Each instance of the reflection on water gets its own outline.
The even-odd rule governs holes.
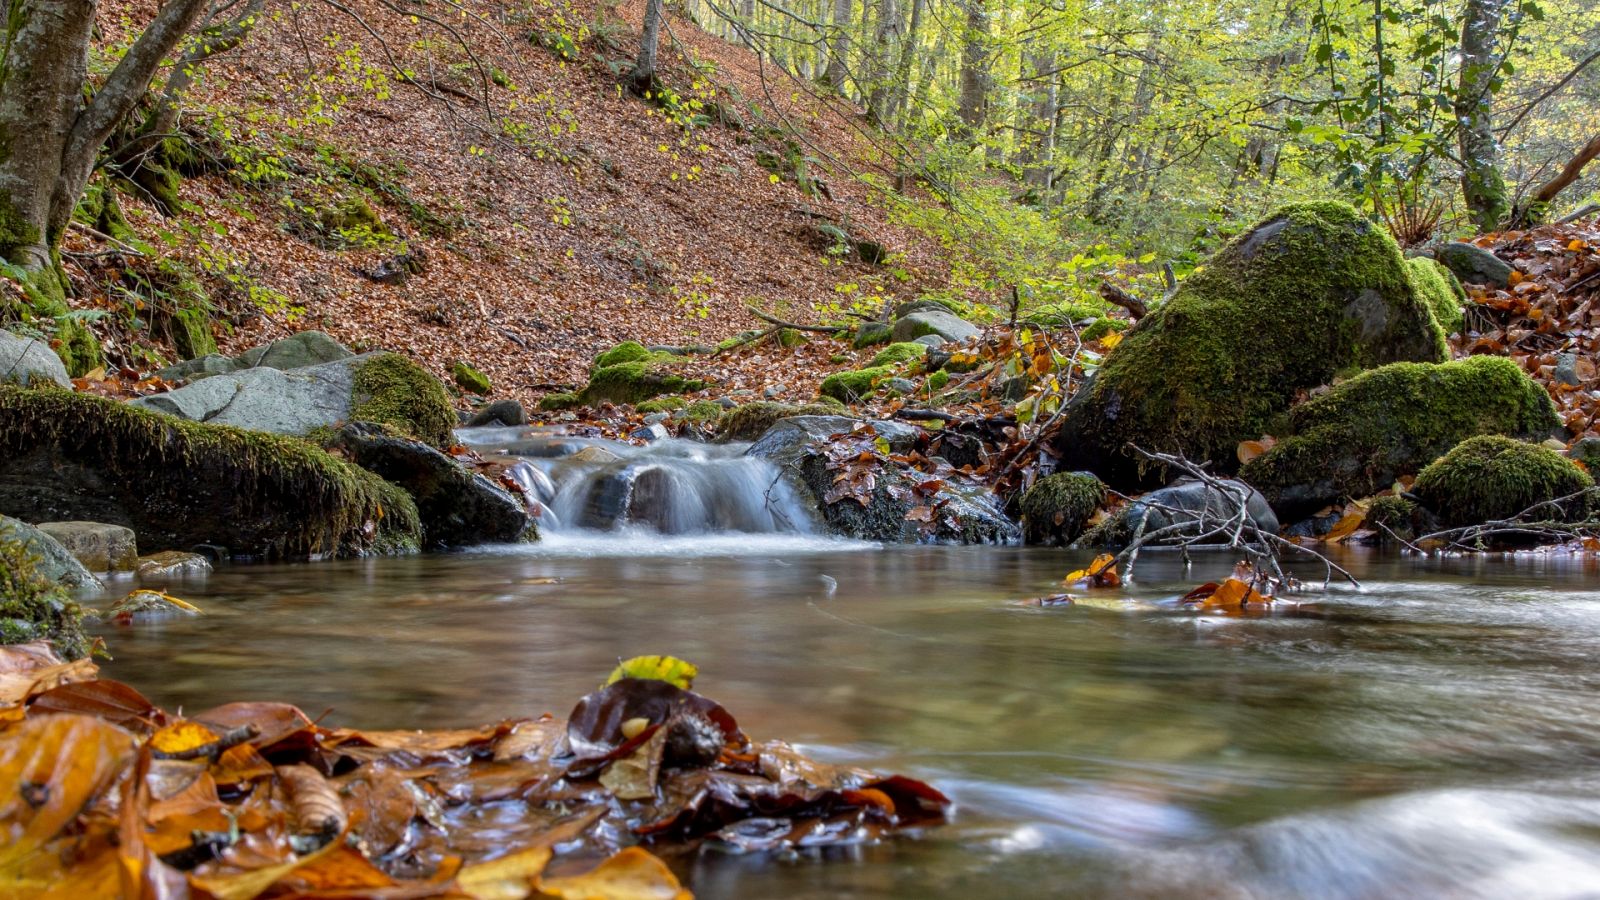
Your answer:
[[[637,532],[448,556],[226,569],[174,592],[207,608],[208,616],[111,630],[108,676],[131,681],[162,704],[196,709],[235,699],[289,699],[331,723],[378,727],[452,726],[565,710],[622,656],[673,652],[701,665],[700,688],[725,704],[753,736],[789,738],[817,754],[930,778],[959,801],[958,821],[919,840],[854,850],[819,866],[814,860],[708,856],[695,863],[692,883],[702,897],[1436,897],[1581,897],[1600,893],[1600,584],[1594,562],[1560,558],[1431,560],[1355,557],[1347,561],[1367,587],[1312,598],[1295,613],[1246,621],[1168,612],[1025,608],[1008,601],[1043,594],[1083,557],[1063,552],[998,548],[878,548],[801,536],[663,537]],[[1173,595],[1229,569],[1231,558],[1201,558],[1187,575],[1175,557],[1146,554],[1133,593],[1149,600]]]

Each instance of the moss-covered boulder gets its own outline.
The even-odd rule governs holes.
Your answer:
[[[718,443],[754,441],[782,419],[795,416],[837,416],[844,407],[842,403],[817,403],[800,405],[766,401],[758,401],[737,406],[721,415],[718,425]]]
[[[652,359],[655,355],[641,344],[632,340],[623,342],[597,354],[594,360],[593,370],[626,363],[646,361]]]
[[[900,342],[888,345],[881,350],[873,357],[871,365],[878,366],[895,365],[922,359],[927,354],[928,348],[925,344],[913,342]]]
[[[26,521],[80,520],[119,524],[133,529],[145,552],[191,548],[198,544],[222,545],[235,554],[287,559],[415,551],[421,530],[416,507],[403,490],[298,438],[183,420],[104,398],[57,389],[32,390],[0,386],[0,508]]]
[[[1325,505],[1373,495],[1389,488],[1401,475],[1413,475],[1461,441],[1477,435],[1495,434],[1542,440],[1560,422],[1548,394],[1511,360],[1498,357],[1474,357],[1444,364],[1398,363],[1367,371],[1292,409],[1288,416],[1290,435],[1240,469],[1239,477],[1263,492],[1280,516],[1292,521],[1313,513]]]
[[[38,558],[12,528],[0,521],[0,644],[15,644],[41,640],[48,640],[61,658],[68,660],[78,659],[89,655],[91,644],[81,627],[83,612],[68,596],[64,588],[38,571]]]
[[[880,322],[865,322],[859,325],[852,341],[852,347],[859,349],[875,345],[889,343],[892,339],[892,328],[888,323]]]
[[[1318,202],[1286,205],[1228,245],[1181,285],[1177,293],[1129,330],[1090,383],[1075,396],[1054,445],[1065,467],[1091,470],[1118,488],[1160,482],[1167,473],[1142,461],[1126,446],[1181,454],[1232,469],[1237,442],[1261,435],[1302,391],[1330,382],[1335,376],[1400,361],[1437,362],[1447,358],[1443,334],[1422,298],[1392,237],[1343,203]]]
[[[589,384],[577,395],[583,404],[594,405],[603,402],[635,404],[663,394],[678,394],[700,390],[708,386],[706,381],[684,374],[680,358],[663,354],[658,358],[642,361],[625,362],[596,368],[591,374]]]
[[[870,396],[881,382],[895,375],[894,366],[878,365],[858,370],[838,372],[826,377],[820,385],[819,392],[822,397],[830,397],[844,403],[857,403]]]
[[[399,354],[379,352],[286,370],[263,366],[212,376],[167,393],[133,400],[136,405],[192,421],[231,425],[252,430],[302,436],[352,420],[386,424],[437,447],[447,446],[458,420],[443,384],[420,366]]]
[[[1424,257],[1413,257],[1406,260],[1413,280],[1422,298],[1426,302],[1443,331],[1448,334],[1459,331],[1464,323],[1463,306],[1468,301],[1464,289],[1451,271],[1432,259]]]
[[[1413,494],[1448,528],[1463,527],[1512,518],[1532,508],[1594,487],[1594,480],[1569,459],[1548,447],[1500,436],[1487,435],[1467,439],[1421,471],[1413,487]],[[1580,520],[1591,513],[1594,497],[1586,495],[1535,511],[1530,517],[1536,520]]]
[[[583,401],[577,393],[569,392],[555,392],[544,395],[538,402],[537,408],[542,411],[560,411],[575,408],[583,405]]]
[[[1025,543],[1039,545],[1069,545],[1083,533],[1089,521],[1105,499],[1104,485],[1092,474],[1067,472],[1053,474],[1040,479],[1023,494],[1020,503]]]
[[[487,395],[493,392],[492,383],[488,376],[464,361],[457,361],[452,364],[451,373],[452,377],[458,387],[465,391],[480,395]]]

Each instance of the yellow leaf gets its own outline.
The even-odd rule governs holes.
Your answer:
[[[10,729],[0,743],[0,837],[0,884],[10,877],[13,868],[68,827],[91,802],[103,793],[128,763],[135,750],[135,738],[125,730],[95,718],[71,713],[33,717]]]
[[[539,880],[538,888],[543,894],[568,900],[692,900],[692,894],[683,888],[670,870],[661,860],[639,847],[630,847],[615,854],[589,872],[574,876]]]
[[[535,846],[489,861],[465,866],[457,875],[456,884],[462,891],[477,900],[521,900],[529,895],[534,882],[544,869],[553,854],[549,846]]]
[[[1102,587],[1116,587],[1121,583],[1115,564],[1115,556],[1107,553],[1098,555],[1086,569],[1072,571],[1063,580],[1063,584],[1072,585],[1081,583],[1087,586]]]
[[[1119,345],[1123,338],[1123,334],[1119,332],[1111,332],[1100,338],[1099,343],[1107,350],[1112,349]]]
[[[150,746],[153,751],[162,754],[170,755],[187,753],[217,742],[221,739],[215,732],[201,724],[188,720],[182,720],[159,730],[150,738]]]
[[[1329,532],[1322,536],[1323,540],[1329,542],[1337,542],[1351,535],[1364,524],[1365,517],[1363,512],[1356,510],[1347,513],[1341,517]]]
[[[622,662],[613,671],[605,683],[609,685],[624,678],[631,678],[666,681],[680,688],[686,689],[690,688],[699,671],[695,665],[674,657],[657,655],[635,657]]]

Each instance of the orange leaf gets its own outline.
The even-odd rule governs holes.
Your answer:
[[[682,888],[676,877],[659,858],[638,847],[630,847],[615,854],[589,872],[574,876],[539,880],[538,889],[544,894],[569,900],[590,900],[595,897],[610,900],[692,900],[692,894]]]

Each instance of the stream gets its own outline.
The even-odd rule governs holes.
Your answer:
[[[111,628],[105,676],[130,682],[161,705],[197,710],[236,699],[283,699],[334,726],[440,728],[566,711],[623,657],[669,652],[701,666],[696,688],[723,703],[754,738],[786,738],[816,756],[926,778],[958,802],[952,823],[916,837],[811,856],[702,854],[684,874],[699,898],[963,897],[1595,897],[1600,890],[1600,585],[1596,560],[1550,554],[1436,560],[1350,551],[1340,557],[1365,587],[1302,595],[1300,606],[1257,619],[1210,618],[1158,608],[1029,608],[1014,601],[1045,594],[1087,554],[1006,547],[881,547],[802,534],[666,534],[625,524],[613,532],[551,531],[541,543],[444,555],[284,565],[234,565],[172,589],[208,614]],[[1176,553],[1146,552],[1126,596],[1167,599],[1230,569],[1230,555],[1197,555],[1188,573]]]

